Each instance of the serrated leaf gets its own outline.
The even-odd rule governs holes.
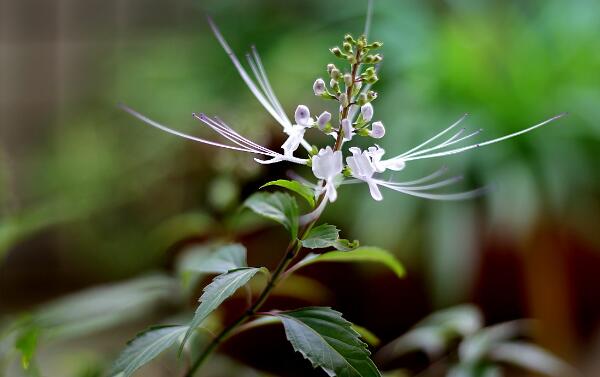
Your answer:
[[[274,193],[255,193],[246,200],[244,204],[257,214],[275,221],[283,225],[291,234],[293,239],[297,237],[298,225],[298,215],[299,217],[298,207],[295,199],[288,194],[280,192],[276,192]]]
[[[242,268],[219,275],[208,285],[204,288],[203,293],[199,300],[200,303],[190,324],[180,348],[181,349],[195,330],[206,318],[211,313],[222,303],[233,294],[241,287],[245,285],[256,273],[264,270],[260,268]]]
[[[365,343],[360,340],[359,335],[352,327],[351,323],[342,318],[341,313],[325,307],[309,307],[297,310],[272,314],[281,319],[285,330],[286,336],[296,351],[301,353],[315,368],[320,366],[329,376],[346,377],[377,377],[382,376],[370,358],[370,354]]]
[[[177,263],[177,269],[179,273],[184,275],[192,272],[201,274],[220,274],[235,269],[247,266],[246,257],[246,248],[240,244],[228,244],[226,245],[195,245],[185,250]]]
[[[311,230],[305,239],[301,241],[303,247],[312,249],[319,248],[326,248],[334,246],[335,242],[339,239],[339,230],[335,226],[327,224],[322,224],[318,226],[311,229]]]
[[[260,187],[261,189],[265,187],[272,186],[277,186],[285,188],[296,193],[306,200],[310,206],[314,208],[315,204],[315,194],[313,190],[297,181],[292,180],[288,180],[278,179],[280,180],[271,181],[267,183]]]
[[[391,269],[398,277],[403,277],[405,272],[403,267],[393,254],[383,249],[375,247],[361,247],[350,251],[333,251],[318,255],[314,254],[309,254],[293,268],[296,269],[316,263],[325,262],[369,262],[380,263]]]
[[[151,328],[139,334],[129,342],[113,366],[110,376],[115,376],[117,375],[127,377],[131,375],[138,369],[153,359],[176,343],[188,330],[188,326],[163,326]]]

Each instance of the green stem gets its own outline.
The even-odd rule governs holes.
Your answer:
[[[203,364],[208,357],[231,333],[234,330],[256,314],[272,292],[276,286],[282,273],[283,273],[301,249],[301,239],[306,236],[314,224],[318,220],[316,219],[303,227],[299,238],[291,241],[286,250],[285,254],[272,274],[267,284],[254,304],[235,321],[226,327],[212,340],[186,373],[184,377],[192,377]]]
[[[318,219],[317,218],[307,224],[300,230],[298,238],[291,241],[288,246],[284,255],[276,268],[272,274],[267,284],[254,304],[235,321],[223,329],[209,344],[186,373],[184,377],[192,377],[203,364],[210,354],[239,326],[255,315],[266,301],[279,281],[281,276],[286,270],[289,265],[297,255],[302,246],[301,241],[310,231]],[[346,92],[349,102],[352,103],[352,92],[360,64],[360,57],[361,51],[357,48],[356,57],[357,62],[352,65],[352,84],[346,88]],[[340,125],[337,139],[333,150],[340,150],[343,139],[343,133],[341,125]],[[350,105],[343,107],[341,114],[340,121],[348,116]],[[325,199],[325,195],[321,194],[318,198],[316,208]]]

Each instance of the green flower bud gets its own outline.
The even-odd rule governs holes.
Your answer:
[[[348,53],[352,53],[352,45],[348,42],[344,42],[342,46],[343,50]]]
[[[346,86],[347,87],[351,86],[353,81],[352,75],[349,73],[347,73],[343,75],[344,82]]]
[[[345,42],[351,43],[352,44],[356,44],[356,42],[350,34],[346,34],[344,38]]]
[[[338,97],[338,99],[340,103],[343,107],[347,107],[349,103],[348,97],[347,97],[346,93],[341,93]]]
[[[328,74],[332,75],[331,74],[331,72],[335,69],[337,69],[335,65],[331,63],[327,65],[327,70]]]
[[[369,96],[365,93],[361,93],[358,98],[358,104],[361,106],[369,102],[368,97]]]
[[[378,54],[374,55],[373,54],[373,59],[372,59],[374,64],[377,63],[381,62],[383,59],[382,55]]]
[[[382,47],[384,43],[377,41],[374,42],[366,46],[369,49],[377,49]]]
[[[335,47],[329,50],[337,57],[340,58],[346,57],[345,56],[342,52],[339,47]]]
[[[352,177],[352,172],[349,166],[345,165],[342,171],[342,173],[346,178]]]
[[[364,57],[362,61],[364,62],[362,63],[369,64],[373,64],[374,60],[373,55],[368,55]]]
[[[330,86],[333,91],[337,93],[341,92],[340,91],[339,83],[335,79],[331,79],[330,82]]]
[[[372,84],[376,83],[378,80],[378,76],[376,75],[372,75],[368,77],[365,80],[367,83]]]
[[[350,64],[352,64],[352,65],[357,63],[357,60],[355,56],[353,55],[347,55],[346,57]]]

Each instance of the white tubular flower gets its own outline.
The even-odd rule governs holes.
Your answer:
[[[337,198],[337,191],[335,187],[335,179],[341,174],[343,167],[342,155],[341,151],[333,151],[331,147],[327,146],[326,148],[320,150],[319,153],[312,158],[312,170],[314,175],[319,179],[325,181],[325,192],[327,197],[330,202],[334,202]]]
[[[385,150],[377,145],[373,147],[369,147],[367,151],[367,155],[371,158],[371,162],[377,173],[382,173],[386,170],[400,171],[404,169],[406,165],[404,161],[400,158],[391,159],[387,160],[382,160],[383,155],[385,154]]]
[[[360,148],[354,147],[348,148],[353,155],[354,156],[346,158],[346,161],[351,170],[352,176],[368,184],[371,195],[375,201],[380,201],[383,199],[382,195],[373,176],[376,172],[375,168],[371,162],[371,160],[367,151],[361,152]]]
[[[352,138],[354,134],[354,130],[352,126],[352,124],[349,119],[343,119],[341,123],[344,141],[350,141]]]
[[[258,86],[256,84],[238,59],[213,21],[209,16],[208,22],[216,38],[231,60],[241,77],[252,93],[272,117],[285,129],[292,125],[290,120],[283,109],[270,84],[266,72],[256,48],[253,45],[250,53],[246,55],[247,60]],[[312,146],[307,141],[303,140],[300,142],[307,151],[312,151]]]
[[[313,87],[314,94],[317,96],[320,96],[324,94],[326,90],[325,83],[323,79],[321,77],[314,82]]]
[[[310,111],[308,107],[304,105],[298,105],[298,106],[295,112],[295,118],[296,124],[302,126],[306,127],[310,127],[311,126],[313,121],[312,120],[310,116]]]
[[[371,103],[367,103],[363,105],[362,105],[360,110],[361,110],[362,117],[366,122],[370,122],[373,116],[374,112],[374,111],[373,107]]]
[[[375,121],[377,122],[373,122],[371,126],[371,130],[369,132],[369,136],[378,139],[382,138],[385,134],[385,128],[382,122],[380,121]]]
[[[331,116],[332,117],[330,113],[326,111],[325,111],[318,117],[317,121],[317,125],[320,130],[324,130],[327,124],[331,120]]]
[[[282,148],[284,151],[284,155],[288,157],[293,157],[293,154],[299,146],[304,139],[304,134],[307,127],[300,125],[293,125],[288,127],[284,132],[289,135],[286,141],[283,143]]]

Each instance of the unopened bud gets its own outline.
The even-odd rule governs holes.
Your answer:
[[[340,103],[343,107],[347,107],[349,103],[348,98],[349,97],[345,94],[347,93],[341,93],[338,98],[338,99]]]
[[[351,53],[352,51],[352,45],[348,42],[344,42],[342,45],[343,50],[348,53]]]
[[[339,80],[341,76],[341,72],[336,68],[334,68],[330,73],[331,78],[336,81]]]
[[[325,129],[327,125],[330,121],[331,119],[331,115],[329,112],[325,111],[318,117],[317,121],[317,125],[320,130],[325,130]]]
[[[362,106],[368,102],[368,99],[367,94],[363,93],[361,93],[358,98],[358,104]]]
[[[304,105],[299,105],[296,110],[295,113],[295,118],[296,124],[304,126],[310,126],[312,119],[311,121],[310,115],[310,111],[308,107]]]
[[[370,104],[372,103],[367,103],[361,106],[361,114],[363,119],[367,122],[368,122],[372,119],[374,111],[373,106]]]
[[[335,56],[340,58],[344,57],[344,55],[340,49],[339,47],[335,47],[329,50],[335,55]]]
[[[323,95],[326,91],[325,83],[323,79],[321,77],[314,82],[313,87],[314,94],[317,96],[319,96]]]
[[[345,73],[343,77],[345,85],[348,87],[351,85],[352,85],[353,79],[352,75],[349,73]]]
[[[330,86],[332,90],[336,92],[336,93],[340,91],[339,83],[336,80],[332,79],[330,81]]]
[[[352,43],[350,44],[355,44],[356,42],[350,34],[346,34],[344,38],[345,42]]]
[[[367,100],[370,102],[376,99],[378,96],[377,92],[373,91],[368,91],[367,96]]]
[[[353,134],[353,130],[351,122],[347,119],[343,119],[341,123],[344,140],[349,141],[352,139]]]
[[[373,61],[371,61],[375,64],[381,62],[383,60],[383,56],[379,54],[375,54],[377,55],[373,55]]]
[[[331,74],[332,70],[337,69],[335,65],[336,64],[329,63],[327,66],[327,70],[328,74],[332,75]]]
[[[371,126],[371,131],[369,132],[369,136],[378,139],[382,138],[385,134],[385,128],[382,122],[378,121],[377,122],[373,122]]]
[[[374,42],[366,46],[367,48],[372,49],[377,49],[382,47],[384,43],[377,41]]]
[[[367,77],[365,80],[367,83],[372,84],[376,83],[378,81],[378,77],[377,75],[374,75]]]

